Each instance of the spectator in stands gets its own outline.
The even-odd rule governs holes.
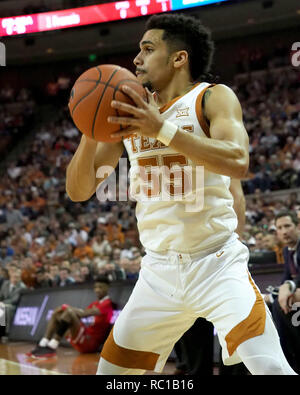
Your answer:
[[[294,192],[290,194],[288,198],[287,203],[286,203],[289,210],[296,210],[296,207],[300,205],[300,199],[298,199],[298,196],[296,192]]]
[[[90,230],[91,230],[87,220],[83,216],[79,216],[78,219],[78,232],[80,236],[84,242],[87,242],[89,238],[89,234]]]
[[[124,275],[124,272],[118,268],[115,264],[110,261],[109,262],[99,267],[98,268],[97,274],[106,278],[111,282],[113,281],[126,279],[126,275]]]
[[[263,241],[265,235],[263,231],[259,230],[254,233],[255,241],[255,247],[253,251],[254,252],[260,252],[265,251],[265,247]]]
[[[275,225],[270,225],[268,232],[265,237],[264,240],[264,246],[267,250],[274,251],[275,251],[276,255],[276,262],[279,264],[284,264],[284,263],[283,251],[284,245],[280,239],[278,238]]]
[[[95,235],[92,241],[92,249],[95,257],[97,257],[111,254],[112,250],[112,248],[108,240],[107,241],[107,236],[105,232],[101,230],[97,230]]]
[[[300,288],[300,236],[297,229],[298,219],[294,212],[288,211],[284,211],[276,215],[276,225],[278,237],[285,244],[284,253],[284,272],[279,290],[278,297],[273,302],[273,298],[268,295],[264,298],[268,303],[272,302],[272,312],[274,320],[278,330],[283,350],[288,361],[295,370],[300,374],[300,343],[299,328],[292,325],[292,304],[294,300],[294,294],[297,288]]]
[[[9,280],[9,274],[7,269],[5,268],[0,266],[0,290],[2,286],[2,284],[5,282],[3,281]]]
[[[81,261],[80,260],[76,258],[72,258],[70,261],[70,268],[71,272],[79,271],[80,272],[81,265]]]
[[[80,269],[80,274],[83,282],[89,282],[93,281],[93,276],[90,269],[88,265],[82,265]]]
[[[81,353],[93,353],[99,351],[100,346],[107,338],[110,327],[110,323],[113,313],[113,308],[112,303],[108,295],[109,283],[104,277],[95,279],[94,290],[97,297],[96,301],[92,303],[84,310],[66,305],[62,305],[54,311],[50,320],[45,334],[36,347],[28,356],[36,358],[47,358],[56,356],[56,351],[61,339],[66,335],[68,340],[72,346],[74,348]],[[86,318],[83,324],[82,318]]]
[[[80,259],[84,259],[85,257],[89,257],[91,260],[94,256],[93,249],[83,240],[81,236],[78,235],[76,239],[77,246],[74,251],[73,256],[74,257]]]
[[[11,162],[7,170],[7,172],[9,176],[12,180],[18,179],[22,172],[22,167],[18,166],[17,166],[16,162]]]
[[[37,190],[34,190],[32,193],[31,199],[28,203],[28,206],[32,209],[33,213],[33,214],[36,218],[38,215],[43,215],[45,210],[46,202],[45,198],[41,196]]]
[[[3,266],[4,265],[9,261],[10,261],[14,254],[14,249],[10,246],[8,241],[7,239],[3,239],[0,243],[0,263],[2,262]]]
[[[300,151],[298,147],[298,151],[294,160],[293,161],[293,167],[299,175],[300,171]]]
[[[108,241],[111,242],[115,240],[117,240],[122,244],[124,243],[125,237],[123,232],[122,231],[122,225],[118,223],[118,221],[114,215],[110,213],[107,217],[107,224],[105,228],[105,229],[107,236]]]
[[[126,210],[121,213],[121,218],[120,216],[119,223],[120,223],[122,227],[122,231],[127,232],[125,231],[129,230],[132,224],[132,217],[130,216],[129,211]]]
[[[257,161],[257,165],[254,168],[254,174],[255,174],[254,178],[248,181],[247,182],[249,193],[254,193],[256,189],[258,189],[263,192],[268,191],[271,189],[271,184],[270,167],[266,160],[265,156],[264,155],[260,155]]]
[[[75,281],[74,280],[70,275],[70,269],[66,267],[63,267],[59,272],[59,276],[60,280],[58,284],[58,286],[62,287],[74,284]]]
[[[279,173],[278,178],[278,185],[280,189],[284,189],[295,188],[299,186],[300,186],[299,178],[299,174],[297,172],[293,167],[293,163],[292,163],[291,159],[285,159],[283,162],[282,167]]]
[[[112,260],[115,265],[119,266],[120,262],[121,253],[121,249],[119,248],[115,248],[112,253]]]
[[[283,263],[282,258],[282,247],[279,246],[276,241],[276,237],[274,234],[270,233],[266,233],[263,237],[262,243],[263,245],[264,250],[269,251],[274,251],[276,254],[276,262],[279,263]]]
[[[268,161],[270,168],[271,175],[272,181],[277,179],[277,175],[281,167],[281,162],[277,154],[272,154],[270,157],[269,161]]]
[[[269,116],[269,119],[271,123],[265,131],[264,135],[260,140],[260,144],[261,144],[266,148],[269,155],[273,153],[273,147],[277,145],[279,141],[278,137],[274,134],[271,128],[272,124],[272,122]],[[267,170],[270,171],[270,166],[268,163]],[[261,119],[262,123],[263,125],[263,119]]]
[[[4,281],[1,287],[0,292],[0,307],[5,309],[6,324],[5,333],[8,336],[10,329],[11,325],[16,309],[18,303],[21,295],[21,291],[26,288],[25,284],[21,280],[21,270],[17,268],[11,268],[9,271],[9,280]]]
[[[56,81],[49,81],[46,86],[46,94],[50,99],[51,97],[51,102],[54,103],[59,90],[59,87]]]
[[[297,153],[298,149],[297,145],[295,144],[295,140],[293,136],[288,136],[286,142],[286,143],[283,148],[282,151],[283,154],[288,154],[295,155]]]
[[[126,278],[130,280],[135,280],[138,278],[139,274],[142,257],[140,256],[134,257],[136,256],[132,256],[129,258],[121,258],[120,261],[120,267],[124,270],[126,274]]]
[[[34,289],[35,288],[37,284],[36,277],[36,273],[37,269],[34,265],[33,260],[31,257],[27,257],[22,260],[20,265],[21,269],[21,277],[22,281],[26,286],[26,287],[30,289]]]
[[[36,280],[35,289],[43,288],[47,288],[52,287],[52,282],[47,275],[46,270],[42,267],[36,271]]]
[[[58,235],[58,241],[56,246],[53,252],[53,256],[65,258],[64,257],[70,256],[71,252],[72,251],[71,246],[66,239],[64,233],[63,235],[62,233]]]
[[[71,276],[74,280],[74,284],[82,284],[84,281],[81,274],[80,270],[72,270],[71,272]]]
[[[27,89],[26,88],[22,88],[19,92],[16,98],[17,101],[20,102],[25,102],[29,101],[31,96],[31,92]]]
[[[47,276],[52,283],[53,288],[54,287],[59,285],[60,281],[59,266],[56,264],[51,264],[49,270],[49,274],[48,272]]]
[[[286,314],[290,311],[289,300],[291,294],[289,285],[290,285],[289,281],[293,281],[299,277],[300,280],[300,236],[297,228],[298,224],[298,219],[294,212],[290,211],[283,211],[276,216],[276,224],[278,236],[286,246],[284,249],[284,272],[282,280],[282,286],[280,287],[278,300],[282,309]]]
[[[72,222],[68,224],[68,230],[66,230],[67,241],[72,247],[76,247],[77,245],[77,239],[78,233],[76,229],[76,226],[74,222]]]
[[[8,203],[6,207],[6,219],[7,227],[10,228],[16,227],[22,224],[23,222],[23,217],[20,211],[21,210],[16,209],[13,203]]]
[[[93,260],[93,264],[94,272],[101,274],[105,274],[105,270],[104,267],[109,264],[111,263],[111,254],[104,254],[102,255],[97,257]]]
[[[20,231],[20,236],[21,240],[25,242],[26,243],[26,247],[29,247],[31,245],[32,241],[32,236],[30,232],[28,232],[25,226],[23,226],[17,229],[21,230]]]

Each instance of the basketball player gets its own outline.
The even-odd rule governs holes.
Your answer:
[[[125,147],[143,195],[136,194],[136,213],[140,239],[147,253],[143,258],[139,278],[128,302],[118,318],[103,348],[97,374],[142,374],[147,370],[162,371],[175,342],[190,328],[198,317],[204,317],[215,325],[221,345],[224,363],[229,365],[243,361],[251,374],[295,374],[284,357],[276,330],[260,293],[247,270],[249,251],[239,240],[236,232],[237,218],[233,208],[233,197],[229,190],[231,179],[240,180],[246,174],[248,167],[248,136],[243,124],[241,107],[235,93],[225,85],[213,85],[205,82],[205,75],[210,69],[214,47],[208,32],[194,17],[171,15],[155,15],[148,20],[145,32],[140,42],[140,51],[134,60],[139,81],[148,89],[148,104],[132,90],[124,86],[123,91],[132,98],[136,106],[112,101],[113,108],[126,112],[128,116],[110,117],[109,122],[126,125],[127,129],[114,133],[115,137],[123,136],[123,141],[115,144],[98,143],[84,136],[67,169],[66,190],[73,201],[88,200],[103,180],[95,178],[98,166],[109,165],[114,169]],[[176,181],[185,177],[185,167],[192,167],[192,182],[199,167],[204,168],[202,184],[192,183],[194,201],[198,192],[203,194],[203,205],[196,203],[192,206],[189,193],[180,200]],[[155,177],[148,170],[162,166],[171,169],[173,164],[180,164],[182,170],[179,178],[178,171],[173,177],[163,178],[161,184],[154,182],[149,186],[146,181]]]
[[[97,352],[107,337],[110,326],[110,322],[113,312],[112,302],[107,294],[109,283],[105,278],[99,277],[94,284],[94,291],[97,296],[97,300],[89,305],[86,309],[80,309],[65,305],[58,307],[53,313],[49,322],[45,335],[34,350],[26,355],[34,358],[41,359],[54,357],[58,346],[62,337],[67,334],[67,338],[72,346],[81,353],[90,353]],[[80,319],[86,317],[88,323],[83,323]]]

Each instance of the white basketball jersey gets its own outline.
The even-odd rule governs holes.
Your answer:
[[[131,181],[131,188],[140,194],[137,200],[136,211],[137,223],[141,242],[145,248],[157,252],[173,251],[190,253],[217,248],[223,244],[231,237],[238,237],[234,232],[237,226],[237,218],[233,208],[233,198],[229,190],[230,182],[230,177],[213,173],[195,165],[191,160],[155,139],[136,135],[123,140],[131,163],[131,178],[135,173],[135,182]],[[203,93],[210,85],[204,82],[197,85],[185,95],[175,99],[160,109],[163,118],[181,127],[188,133],[193,133],[198,136],[209,138],[204,130],[203,119],[201,104]],[[141,167],[145,171],[138,171]],[[150,169],[155,170],[150,174]]]

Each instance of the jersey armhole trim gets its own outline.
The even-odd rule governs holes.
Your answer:
[[[205,118],[203,113],[202,106],[203,97],[205,93],[207,90],[208,89],[214,86],[215,86],[215,84],[211,84],[204,89],[202,91],[198,96],[196,100],[196,103],[195,108],[198,121],[202,129],[208,138],[212,137],[210,135],[209,126]]]

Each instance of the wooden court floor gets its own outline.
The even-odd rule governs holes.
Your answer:
[[[26,356],[26,353],[30,351],[34,348],[35,344],[24,342],[9,342],[5,344],[0,344],[0,375],[95,375],[97,368],[99,357],[99,353],[91,354],[81,354],[72,348],[64,347],[59,347],[56,357],[43,360],[34,359]],[[165,375],[171,375],[175,369],[174,363],[168,361],[162,374]],[[155,374],[149,371],[145,374]]]

